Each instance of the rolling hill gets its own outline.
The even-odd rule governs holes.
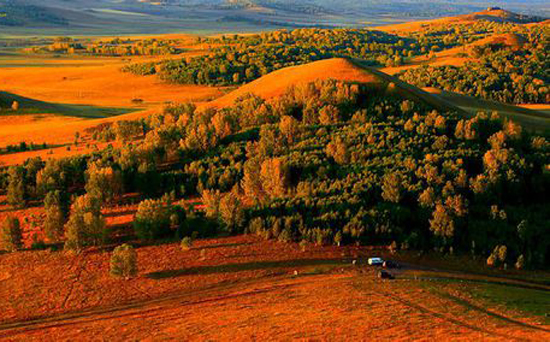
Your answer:
[[[290,67],[278,70],[245,85],[213,101],[202,104],[203,106],[218,108],[231,106],[238,99],[247,94],[253,94],[266,99],[274,98],[283,94],[289,87],[312,82],[316,80],[325,80],[329,79],[357,83],[366,83],[382,87],[391,88],[405,98],[419,101],[427,104],[443,112],[448,111],[456,112],[466,117],[473,117],[478,112],[496,112],[509,119],[516,121],[530,131],[544,132],[550,129],[550,117],[547,113],[517,106],[499,103],[434,89],[419,89],[381,71],[365,66],[363,61],[355,59],[333,58],[303,65]],[[507,41],[518,41],[513,37],[502,36]],[[496,41],[502,41],[499,37]]]
[[[449,110],[460,111],[458,108],[423,91],[375,69],[365,66],[363,61],[344,58],[332,58],[303,65],[290,67],[278,70],[245,85],[224,96],[204,105],[215,107],[226,107],[232,105],[234,101],[246,94],[253,94],[268,99],[282,95],[289,87],[312,82],[316,80],[323,80],[332,79],[341,81],[372,84],[381,87],[390,87],[394,89],[406,98],[418,99],[429,104],[438,109],[445,111]]]
[[[531,16],[519,14],[498,8],[456,16],[446,17],[425,21],[416,21],[393,25],[381,26],[376,27],[377,30],[394,33],[403,33],[424,30],[427,28],[447,25],[452,24],[471,24],[481,20],[499,23],[530,24],[534,24],[543,22],[547,20],[547,18],[536,16]]]

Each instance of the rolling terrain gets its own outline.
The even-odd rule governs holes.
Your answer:
[[[229,107],[239,98],[248,94],[254,94],[266,99],[280,96],[291,86],[327,79],[370,84],[386,87],[391,83],[405,98],[420,99],[444,111],[449,110],[460,112],[467,116],[472,116],[479,111],[499,112],[508,118],[516,120],[530,130],[543,132],[549,129],[550,123],[548,115],[535,109],[528,109],[455,95],[447,95],[436,90],[430,90],[435,96],[401,81],[385,73],[394,73],[393,69],[379,71],[362,65],[363,61],[346,59],[330,59],[279,70],[223,95],[227,90],[195,85],[172,85],[161,82],[153,76],[140,77],[121,73],[118,65],[98,67],[67,67],[62,69],[45,67],[28,70],[21,68],[8,70],[0,76],[6,90],[34,98],[21,98],[9,93],[2,95],[7,106],[14,100],[19,98],[22,110],[27,107],[31,111],[30,118],[22,121],[19,115],[3,117],[4,127],[0,132],[0,145],[17,144],[22,141],[61,145],[57,148],[20,154],[15,159],[8,155],[0,155],[0,161],[9,164],[20,162],[31,156],[54,157],[67,156],[65,146],[74,140],[74,135],[78,132],[85,136],[84,130],[106,123],[141,118],[160,110],[165,102],[181,103],[188,101],[199,102],[202,107]],[[131,100],[137,98],[144,101],[134,105]],[[57,102],[49,103],[33,99],[41,99]]]
[[[535,45],[540,53],[533,58],[533,69],[545,63],[544,43],[533,38],[549,25],[535,14],[517,14],[499,9],[483,10],[476,0],[451,8],[442,1],[427,5],[415,0],[388,4],[372,1],[342,0],[338,7],[330,0],[307,0],[299,6],[288,0],[181,0],[104,2],[48,0],[41,4],[30,0],[25,6],[38,6],[37,17],[25,16],[18,6],[9,30],[16,35],[41,26],[45,33],[88,32],[102,37],[40,38],[17,41],[0,56],[0,341],[142,340],[392,340],[541,341],[550,340],[550,289],[547,193],[550,186],[550,109],[548,103],[501,102],[406,82],[399,78],[404,71],[437,66],[468,67],[484,61],[484,55],[522,53]],[[313,25],[355,25],[367,21],[395,23],[411,4],[419,5],[409,16],[444,14],[456,16],[380,27],[389,36],[351,30],[332,35],[323,30],[277,31],[271,35],[197,36],[187,34],[149,35],[145,33],[187,31],[225,32]],[[263,46],[276,53],[315,54],[315,58],[274,63],[270,72],[256,57]],[[336,42],[333,55],[305,47],[298,34]],[[193,82],[167,82],[163,61],[173,61],[171,73],[189,73]],[[158,26],[137,36],[115,37],[139,29],[136,24]],[[398,264],[368,266],[370,257],[380,257]],[[126,66],[144,66],[142,75],[124,71]],[[292,39],[302,50],[277,48]],[[543,94],[546,79],[536,79],[539,87],[531,91]],[[373,53],[357,59],[363,43]],[[515,66],[513,79],[519,81],[523,69]],[[224,59],[243,65],[215,64]],[[191,71],[188,61],[200,58]],[[473,24],[479,32],[466,33]],[[466,38],[452,40],[462,32]]]
[[[337,3],[325,0],[313,0],[301,1],[299,5],[295,1],[281,0],[219,0],[197,1],[192,0],[144,1],[133,0],[112,2],[106,1],[76,0],[68,2],[60,0],[39,1],[35,0],[1,0],[2,14],[0,25],[5,35],[32,35],[37,28],[48,35],[64,35],[75,34],[82,35],[129,34],[144,33],[144,26],[148,33],[155,34],[174,32],[205,33],[257,32],[282,27],[323,27],[373,25],[382,25],[461,14],[464,19],[480,19],[502,21],[526,22],[532,19],[527,15],[510,16],[479,13],[474,18],[465,14],[484,9],[486,5],[474,0],[450,6],[445,1],[437,0],[427,4],[423,1],[393,1],[389,3],[367,0],[348,0]],[[499,4],[521,13],[548,16],[549,10],[544,1],[534,0],[527,6],[520,0],[503,0]]]

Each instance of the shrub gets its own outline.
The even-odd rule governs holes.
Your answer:
[[[111,257],[110,264],[110,271],[111,275],[118,277],[123,277],[127,279],[132,277],[137,274],[137,255],[133,247],[127,244],[124,244],[115,248]]]
[[[334,242],[337,246],[341,246],[341,245],[343,238],[342,233],[343,232],[339,231],[335,234],[334,238]]]
[[[190,237],[185,237],[181,240],[181,244],[180,245],[182,250],[188,250],[192,247],[193,243],[193,239]]]
[[[9,252],[13,252],[22,248],[23,245],[22,240],[22,233],[19,220],[13,217],[7,217],[4,221],[0,230],[0,248],[5,250]]]

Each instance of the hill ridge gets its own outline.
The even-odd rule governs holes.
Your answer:
[[[382,87],[392,86],[406,98],[418,100],[429,104],[439,111],[453,111],[463,114],[468,113],[449,102],[413,86],[373,68],[366,66],[367,61],[344,57],[321,60],[306,64],[279,69],[258,79],[246,84],[215,100],[204,104],[205,107],[225,107],[230,106],[240,97],[247,94],[253,94],[268,99],[280,96],[291,86],[313,82],[317,80],[336,79],[334,80],[358,83],[372,84]]]

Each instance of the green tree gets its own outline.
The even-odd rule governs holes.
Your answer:
[[[443,205],[437,204],[430,221],[430,229],[436,236],[440,236],[446,238],[453,238],[455,231],[455,224],[452,215],[448,211]]]
[[[87,172],[86,192],[104,202],[111,202],[123,192],[123,181],[120,172],[116,171],[111,167],[101,167],[95,163],[89,165]]]
[[[15,207],[24,207],[27,197],[25,178],[25,169],[21,166],[13,166],[9,168],[8,175],[7,200],[8,203]]]
[[[8,216],[3,222],[2,226],[0,230],[0,248],[9,252],[13,252],[18,250],[23,247],[23,241],[22,232],[19,220],[16,217]]]
[[[402,187],[403,189],[402,181],[402,177],[397,173],[393,172],[385,175],[382,180],[382,195],[383,199],[390,202],[399,203],[402,197]]]
[[[283,197],[287,191],[289,183],[289,169],[283,159],[279,158],[272,158],[264,161],[261,166],[260,177],[262,183],[262,187],[266,194],[271,197]]]
[[[50,191],[46,196],[44,203],[45,213],[44,230],[47,237],[50,241],[59,241],[63,237],[64,231],[65,218],[65,214],[62,209],[61,204],[61,196],[60,191]]]
[[[137,262],[137,254],[132,246],[127,244],[123,244],[115,248],[112,254],[110,261],[110,272],[112,276],[119,277],[123,277],[127,279],[136,276],[138,271]]]
[[[184,226],[185,222],[185,212],[181,207],[172,205],[167,197],[155,200],[151,199],[142,201],[139,205],[133,223],[135,233],[138,238],[144,240],[150,240],[167,237],[178,232],[178,230]]]
[[[68,222],[65,225],[65,249],[74,250],[78,251],[87,246],[94,246],[101,245],[105,240],[106,232],[105,227],[106,225],[105,220],[101,212],[100,200],[88,194],[77,197],[72,206]]]
[[[244,222],[244,213],[243,206],[235,190],[233,190],[222,197],[219,203],[219,210],[220,216],[222,220],[230,232],[234,233],[240,231]]]

